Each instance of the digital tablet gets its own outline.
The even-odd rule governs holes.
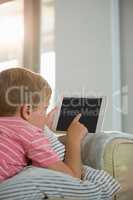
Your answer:
[[[66,132],[68,128],[72,121],[78,113],[81,113],[81,117],[79,121],[87,127],[89,133],[96,133],[101,131],[102,128],[105,111],[106,105],[106,97],[101,96],[103,97],[101,97],[89,97],[85,98],[71,97],[64,97],[60,103],[57,115],[56,116],[53,125],[53,130],[59,132]]]

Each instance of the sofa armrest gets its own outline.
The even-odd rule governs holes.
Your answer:
[[[114,177],[120,182],[122,188],[121,193],[119,193],[116,197],[116,199],[125,200],[129,200],[133,199],[133,157],[133,141],[124,139],[116,139],[106,146],[103,159],[103,169],[109,173]]]

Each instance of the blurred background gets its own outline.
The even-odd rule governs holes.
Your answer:
[[[108,107],[106,113],[104,125],[104,130],[117,130],[129,132],[133,132],[133,94],[132,90],[133,80],[133,54],[133,0],[0,0],[0,70],[11,67],[24,66],[42,74],[47,79],[53,90],[53,97],[51,102],[51,106],[56,104],[59,96],[67,94],[71,96],[76,95],[81,96],[103,95],[108,97]]]

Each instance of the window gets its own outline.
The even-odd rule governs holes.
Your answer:
[[[0,70],[7,69],[5,68],[13,67],[21,65],[22,60],[23,42],[23,2],[22,0],[18,1],[16,0],[14,1],[9,2],[1,4],[0,5],[0,50]]]
[[[54,4],[54,0],[42,0],[42,11],[41,9],[42,15],[41,34],[41,63],[40,72],[43,77],[48,81],[52,89],[53,93],[52,97],[51,106],[54,104],[54,100],[53,100],[55,88],[55,57],[54,40],[55,22]]]
[[[24,64],[24,66],[36,71],[39,71],[40,66],[40,72],[43,77],[48,81],[51,87],[53,92],[52,94],[52,98],[54,97],[55,83],[55,59],[54,39],[55,23],[55,19],[54,0],[41,0],[35,1],[19,0],[15,0],[1,4],[0,5],[0,48],[0,70],[7,69],[5,68],[20,66]],[[41,32],[39,32],[40,20],[40,13],[41,15]],[[41,14],[39,7],[41,2]],[[39,58],[41,62],[39,67]],[[41,41],[39,46],[39,40]],[[41,57],[39,53],[40,53],[41,51]],[[54,101],[52,100],[52,105]]]

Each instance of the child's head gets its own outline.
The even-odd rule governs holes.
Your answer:
[[[46,109],[49,103],[49,101],[51,94],[51,89],[49,85],[45,79],[38,74],[24,68],[10,68],[12,69],[5,70],[1,72],[0,73],[0,116],[20,116],[24,119],[37,126],[42,127],[42,124],[44,124],[44,118]]]

